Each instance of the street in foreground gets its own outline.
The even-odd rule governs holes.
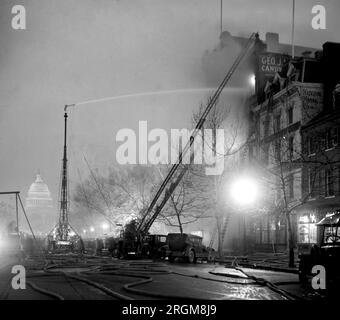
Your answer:
[[[297,274],[248,268],[229,268],[219,264],[200,263],[193,265],[181,263],[170,263],[162,261],[140,260],[119,260],[106,257],[78,256],[70,254],[66,256],[58,255],[52,255],[42,259],[27,260],[23,264],[26,269],[27,284],[25,290],[14,290],[11,285],[11,281],[14,275],[10,273],[12,264],[2,267],[0,277],[1,299],[14,299],[79,300],[89,299],[98,300],[124,300],[193,299],[216,300],[292,300],[298,299],[317,300],[326,297],[318,293],[300,285]]]

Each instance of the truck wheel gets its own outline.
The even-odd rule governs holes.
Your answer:
[[[161,250],[159,256],[161,260],[165,260],[166,254],[167,253],[163,250]]]
[[[194,250],[190,250],[188,256],[188,262],[191,263],[196,263],[197,260],[196,257]]]
[[[215,260],[214,256],[210,253],[209,254],[207,260],[210,264],[211,263],[215,262]]]
[[[309,259],[305,257],[301,257],[300,259],[299,268],[299,279],[300,283],[304,285],[308,283],[308,270],[310,266]]]

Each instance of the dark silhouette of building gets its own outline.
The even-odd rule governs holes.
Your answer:
[[[298,236],[297,240],[299,245],[315,243],[317,238],[315,222],[319,221],[327,215],[336,212],[340,209],[340,147],[339,143],[340,115],[340,84],[333,91],[333,99],[326,100],[329,104],[315,117],[302,127],[301,130],[303,145],[303,154],[304,164],[303,168],[302,191],[303,195],[307,200],[298,210]]]

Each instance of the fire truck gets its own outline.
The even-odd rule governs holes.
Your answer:
[[[259,39],[258,33],[253,33],[236,59],[214,94],[210,98],[208,103],[201,115],[188,141],[185,146],[181,151],[176,162],[170,169],[149,205],[146,211],[142,213],[142,218],[137,221],[134,220],[126,226],[122,233],[118,242],[118,256],[127,258],[132,257],[142,256],[142,253],[158,252],[162,247],[164,242],[161,235],[150,236],[149,232],[150,228],[182,179],[187,171],[189,165],[183,165],[182,160],[185,155],[189,153],[190,159],[193,164],[194,156],[194,151],[192,147],[196,137],[202,129],[208,115],[217,102],[222,92],[243,59],[252,49]]]
[[[165,258],[166,252],[165,248],[167,244],[167,235],[159,234],[150,234],[148,233],[142,237],[138,229],[137,220],[133,220],[127,224],[120,234],[120,237],[114,241],[114,249],[111,255],[121,258],[129,259],[138,258]]]

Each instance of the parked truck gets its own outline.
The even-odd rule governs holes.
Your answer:
[[[122,231],[119,238],[116,242],[117,242],[117,246],[116,255],[119,258],[152,258],[150,259],[159,258],[165,258],[165,247],[167,243],[167,236],[162,234],[154,234],[146,233],[146,234],[138,232],[138,223],[134,220],[130,221]]]
[[[196,263],[198,259],[202,260],[211,261],[215,261],[216,255],[214,249],[205,246],[202,243],[203,238],[199,236],[185,233],[168,233],[168,243],[167,256],[170,262],[174,262],[175,258],[180,259],[190,263]]]

